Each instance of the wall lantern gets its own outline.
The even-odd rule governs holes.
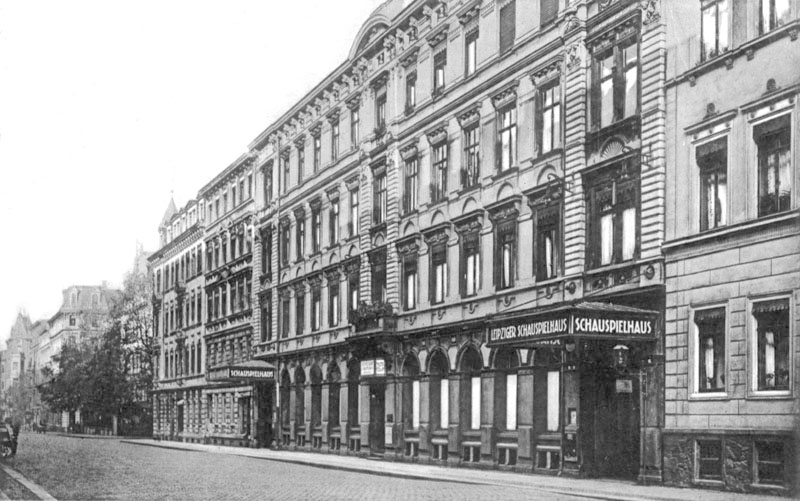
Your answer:
[[[624,345],[617,345],[613,347],[613,351],[615,366],[619,369],[623,369],[627,368],[629,359],[629,348]]]

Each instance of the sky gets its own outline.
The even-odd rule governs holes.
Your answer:
[[[357,32],[381,0],[279,2],[262,0],[192,1],[187,0],[87,1],[0,0],[0,227],[3,233],[0,246],[0,342],[6,340],[19,310],[24,308],[33,320],[51,317],[60,307],[62,290],[71,285],[121,284],[125,273],[132,268],[137,242],[150,252],[158,247],[157,228],[172,194],[178,207],[196,195],[199,189],[248,149],[246,145],[346,59]]]

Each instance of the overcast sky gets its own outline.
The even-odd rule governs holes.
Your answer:
[[[195,1],[70,1],[0,0],[0,219],[2,234],[0,249],[0,340],[6,339],[19,309],[24,307],[33,319],[52,316],[60,307],[62,290],[72,284],[91,285],[107,281],[118,286],[132,265],[137,242],[154,251],[157,245],[157,228],[172,193],[179,208],[208,181],[245,151],[249,142],[344,60],[359,29],[381,0],[311,1],[282,2],[261,0]]]

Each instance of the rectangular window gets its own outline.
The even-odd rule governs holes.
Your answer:
[[[332,143],[331,150],[331,161],[337,161],[339,154],[339,144],[340,132],[339,123],[337,119],[331,126],[331,139]]]
[[[431,284],[430,299],[432,304],[439,304],[443,302],[447,294],[447,248],[446,241],[442,243],[431,246]]]
[[[504,5],[500,7],[499,16],[500,31],[499,42],[499,48],[500,54],[504,54],[513,47],[516,32],[515,31],[516,25],[515,4],[515,0],[511,0]]]
[[[759,217],[788,210],[791,203],[791,191],[793,171],[791,153],[791,136],[790,115],[787,114],[754,127],[754,137],[758,150],[758,190],[759,195],[758,206],[758,213]]]
[[[318,331],[321,326],[322,315],[321,308],[321,289],[319,286],[315,286],[312,290],[312,298],[311,309],[312,321],[311,323],[312,331]]]
[[[273,164],[271,160],[267,165],[265,171],[264,192],[266,205],[267,204],[271,203],[273,196]]]
[[[348,299],[348,310],[351,312],[355,311],[358,307],[359,302],[360,298],[360,279],[357,271],[348,275],[348,290],[349,294]]]
[[[536,206],[534,240],[534,258],[536,279],[539,281],[551,279],[558,275],[561,247],[560,241],[561,209],[560,203],[556,201]]]
[[[271,297],[268,293],[262,304],[261,317],[261,342],[268,342],[272,340],[272,310]]]
[[[282,191],[285,194],[288,190],[289,185],[290,167],[290,158],[287,152],[280,156],[281,172],[283,176]]]
[[[281,267],[285,267],[289,265],[290,243],[290,236],[291,226],[287,223],[283,223],[280,227],[280,232],[279,241],[280,239],[279,255]]]
[[[722,448],[720,440],[697,440],[697,478],[703,480],[722,480]]]
[[[301,144],[297,146],[298,166],[298,184],[302,183],[304,169],[305,169],[305,144]]]
[[[433,96],[435,97],[439,96],[443,93],[445,86],[445,75],[447,59],[447,53],[446,48],[443,48],[434,55],[433,62]]]
[[[247,197],[248,199],[252,198],[252,194],[253,176],[252,172],[247,174],[247,187],[246,191]]]
[[[633,167],[629,161],[618,167],[608,170],[598,178],[589,180],[589,195],[590,233],[588,242],[590,259],[593,267],[605,266],[631,260],[637,256],[639,244],[638,239],[639,177],[638,166]]]
[[[475,28],[465,35],[465,76],[468,77],[475,73],[477,66],[477,46],[479,34],[478,28]]]
[[[415,156],[405,161],[404,168],[404,181],[403,204],[403,213],[406,214],[417,209],[418,175],[418,160]]]
[[[417,430],[420,426],[420,381],[415,379],[412,383],[412,428]]]
[[[543,26],[550,23],[555,20],[558,12],[558,0],[540,0],[540,24]]]
[[[470,395],[470,400],[471,404],[470,413],[470,429],[475,430],[480,429],[481,394],[481,380],[480,376],[471,376]]]
[[[466,189],[479,184],[480,168],[480,130],[479,123],[475,123],[465,128],[463,132],[464,136],[464,166],[462,169],[462,187]]]
[[[517,165],[517,136],[516,113],[516,105],[513,104],[498,112],[498,122],[499,126],[498,133],[498,171],[503,172]]]
[[[752,310],[755,334],[754,345],[755,365],[754,386],[757,391],[788,391],[790,387],[790,320],[789,299],[776,299],[774,300],[755,302]]]
[[[559,81],[556,80],[538,91],[536,97],[536,125],[537,143],[539,154],[543,155],[561,147],[561,117],[560,88]]]
[[[386,125],[386,105],[387,101],[386,88],[384,85],[376,91],[376,122],[376,134],[381,135],[385,129]]]
[[[321,162],[321,135],[317,134],[313,136],[313,168],[315,173],[319,171]]]
[[[461,292],[462,297],[469,297],[475,295],[480,288],[480,236],[479,232],[472,232],[461,236]]]
[[[312,211],[311,221],[312,223],[312,253],[316,253],[320,252],[320,247],[322,236],[322,232],[321,209],[317,208]]]
[[[305,310],[305,294],[303,290],[297,289],[295,292],[295,298],[296,302],[295,307],[295,332],[297,336],[302,335],[304,330]]]
[[[339,202],[338,198],[331,201],[331,206],[329,210],[329,235],[330,239],[329,244],[331,247],[338,243],[339,237],[340,214],[339,207]]]
[[[703,0],[701,4],[701,59],[704,61],[715,57],[728,50],[729,46],[728,20],[729,16],[728,0]],[[766,1],[771,4],[771,0]]]
[[[443,377],[440,382],[440,429],[447,430],[449,425],[449,382],[447,378]]]
[[[360,110],[358,105],[351,110],[350,116],[351,118],[350,125],[351,145],[355,148],[359,144],[360,134]]]
[[[403,282],[402,286],[404,310],[412,310],[416,308],[417,300],[417,254],[410,254],[403,257]]]
[[[559,417],[560,375],[559,371],[547,371],[547,416],[546,423],[547,431],[553,432],[559,430]]]
[[[300,261],[304,259],[305,225],[304,215],[299,215],[296,224],[296,261]]]
[[[773,485],[782,486],[788,483],[786,473],[786,463],[788,444],[777,441],[759,441],[755,442],[754,454],[755,474],[756,474],[755,483],[761,485]]]
[[[329,326],[334,327],[339,325],[340,308],[339,296],[340,286],[338,276],[328,278],[329,309],[328,307],[329,317]]]
[[[231,208],[235,208],[237,204],[237,189],[235,183],[231,188]]]
[[[417,76],[416,71],[407,74],[406,79],[406,84],[405,109],[407,114],[412,112],[415,108],[416,104],[416,84]]]
[[[787,23],[790,19],[791,11],[790,4],[790,0],[761,0],[760,17],[759,21],[760,33],[762,34],[774,29]]]
[[[357,235],[359,230],[359,194],[357,189],[355,189],[350,191],[350,206],[348,226],[349,236],[351,238]]]
[[[284,293],[281,297],[281,312],[280,310],[281,315],[280,319],[281,329],[281,337],[284,338],[288,337],[290,330],[290,299],[288,294]]]
[[[447,140],[437,143],[433,148],[433,180],[431,188],[431,202],[437,202],[446,198],[447,188],[448,150]]]
[[[725,391],[725,382],[726,378],[725,369],[726,350],[725,327],[725,308],[715,308],[694,311],[694,320],[696,332],[695,343],[695,391],[702,393],[717,393]]]
[[[639,66],[638,55],[639,47],[637,39],[630,37],[620,41],[615,45],[595,55],[593,67],[593,86],[592,115],[593,127],[602,128],[638,113],[639,101]]]
[[[505,374],[506,382],[506,430],[516,430],[517,424],[517,374]]]
[[[372,303],[386,303],[386,270],[385,253],[382,259],[376,259],[376,261],[372,263],[371,276]]]
[[[701,184],[700,189],[700,230],[702,231],[724,226],[727,222],[727,136],[698,146],[696,150],[696,160],[700,173]]]
[[[380,224],[385,222],[387,217],[387,196],[386,173],[385,171],[376,174],[373,182],[374,196],[373,220],[375,224]]]
[[[495,236],[495,285],[498,290],[510,288],[514,286],[516,267],[516,251],[517,223],[515,218],[496,223]]]

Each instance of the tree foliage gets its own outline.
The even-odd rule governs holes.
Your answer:
[[[120,342],[123,349],[122,354],[126,370],[140,399],[144,400],[153,387],[153,362],[157,346],[153,331],[153,317],[151,300],[152,296],[152,283],[144,273],[129,273],[125,278],[121,296],[112,308],[111,317],[119,326]]]

